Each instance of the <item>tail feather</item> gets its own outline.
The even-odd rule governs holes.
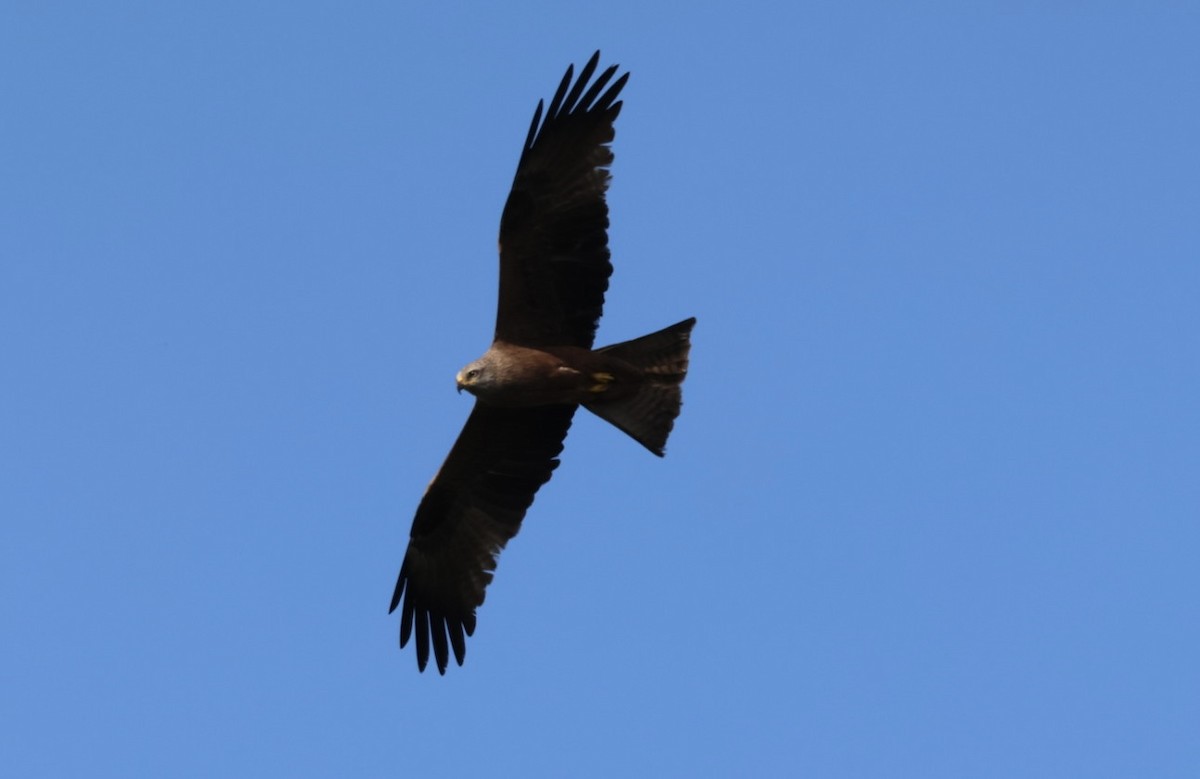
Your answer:
[[[663,456],[667,439],[682,406],[681,386],[687,374],[690,348],[690,334],[696,319],[689,319],[645,336],[599,349],[598,354],[618,359],[640,373],[639,383],[632,392],[618,394],[613,398],[585,404],[586,408],[622,430],[659,457]]]

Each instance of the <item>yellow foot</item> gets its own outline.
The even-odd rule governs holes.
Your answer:
[[[588,390],[593,393],[600,393],[606,391],[609,385],[615,378],[612,374],[604,372],[598,372],[590,375],[590,377],[595,383]]]

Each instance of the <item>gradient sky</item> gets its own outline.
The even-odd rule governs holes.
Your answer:
[[[0,508],[0,772],[8,776],[432,776],[1197,777],[1200,760],[1200,10],[1183,3],[648,3],[7,3],[0,12]],[[662,461],[589,414],[578,416],[559,468],[502,558],[463,668],[420,675],[386,611],[416,504],[471,408],[453,389],[454,371],[486,349],[493,328],[498,218],[535,103],[596,49],[632,72],[617,130],[611,207],[614,274],[598,342],[615,342],[697,315],[684,411]]]

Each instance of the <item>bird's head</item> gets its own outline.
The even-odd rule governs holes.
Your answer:
[[[460,393],[465,389],[473,394],[477,394],[481,390],[486,389],[490,378],[489,365],[484,357],[469,364],[459,371],[456,377],[456,383],[457,389]]]

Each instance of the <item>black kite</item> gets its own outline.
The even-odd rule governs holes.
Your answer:
[[[607,243],[608,212],[605,197],[612,158],[613,125],[623,104],[616,100],[629,74],[612,81],[618,66],[608,67],[588,86],[600,59],[597,51],[572,84],[573,68],[569,67],[543,116],[543,103],[537,106],[501,218],[499,298],[494,342],[486,354],[457,373],[457,387],[476,396],[476,403],[458,439],[419,503],[390,610],[401,604],[400,647],[404,647],[415,632],[418,667],[424,671],[432,646],[439,672],[445,674],[451,648],[459,665],[464,661],[466,636],[471,636],[500,552],[516,532],[539,487],[550,479],[574,413],[580,404],[610,422],[660,457],[681,405],[681,386],[687,371],[692,318],[639,339],[591,350],[612,268]]]

